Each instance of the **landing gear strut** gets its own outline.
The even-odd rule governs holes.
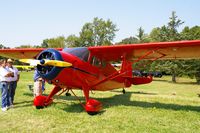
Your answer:
[[[123,87],[122,93],[125,94],[126,92],[124,88]]]
[[[50,96],[44,96],[40,95],[35,97],[34,100],[34,104],[36,108],[37,109],[41,109],[51,104],[53,101],[52,97],[58,92],[62,89],[61,88],[56,86],[54,88],[49,95]]]
[[[88,87],[84,87],[83,90],[86,100],[86,103],[84,107],[86,111],[89,115],[94,115],[98,113],[102,108],[102,103],[100,101],[93,99],[89,99],[89,88]]]

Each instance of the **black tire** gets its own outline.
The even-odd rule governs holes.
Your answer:
[[[126,93],[125,89],[123,89],[122,92],[124,95]]]
[[[97,115],[99,113],[97,112],[87,112],[88,114],[94,116],[92,115]]]
[[[69,93],[64,94],[67,96],[71,96],[71,94]]]
[[[36,106],[36,109],[43,109],[45,107],[43,106]]]

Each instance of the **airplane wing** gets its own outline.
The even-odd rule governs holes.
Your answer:
[[[110,46],[106,46],[90,47],[88,48],[93,57],[94,56],[95,56],[106,61],[113,61],[122,60],[122,58],[126,58],[128,60],[135,60],[142,59],[146,60],[159,59],[200,59],[200,40],[193,40],[191,41],[185,41],[165,42],[155,42],[151,43],[135,44],[114,45]]]
[[[7,57],[5,58],[20,59],[35,58],[36,58],[39,53],[45,49],[46,48],[14,48],[12,49],[0,49],[0,56]],[[57,48],[57,50],[62,50],[61,48]]]

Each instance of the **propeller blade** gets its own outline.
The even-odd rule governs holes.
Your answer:
[[[56,60],[48,60],[44,59],[44,62],[42,59],[40,62],[41,64],[47,66],[45,65],[49,66],[47,65],[51,66],[62,67],[68,67],[72,66],[72,64],[68,62]]]
[[[30,59],[20,59],[19,61],[21,62],[30,64],[31,66],[35,66],[40,65],[40,60]]]
[[[43,66],[49,66],[64,67],[68,67],[72,66],[72,64],[68,62],[56,60],[52,60],[44,59],[40,60],[30,59],[20,59],[19,61],[21,62],[30,64],[32,66],[42,65]]]

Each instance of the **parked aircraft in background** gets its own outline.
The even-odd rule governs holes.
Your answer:
[[[20,71],[29,71],[34,70],[34,66],[26,65],[12,65],[15,67]]]

